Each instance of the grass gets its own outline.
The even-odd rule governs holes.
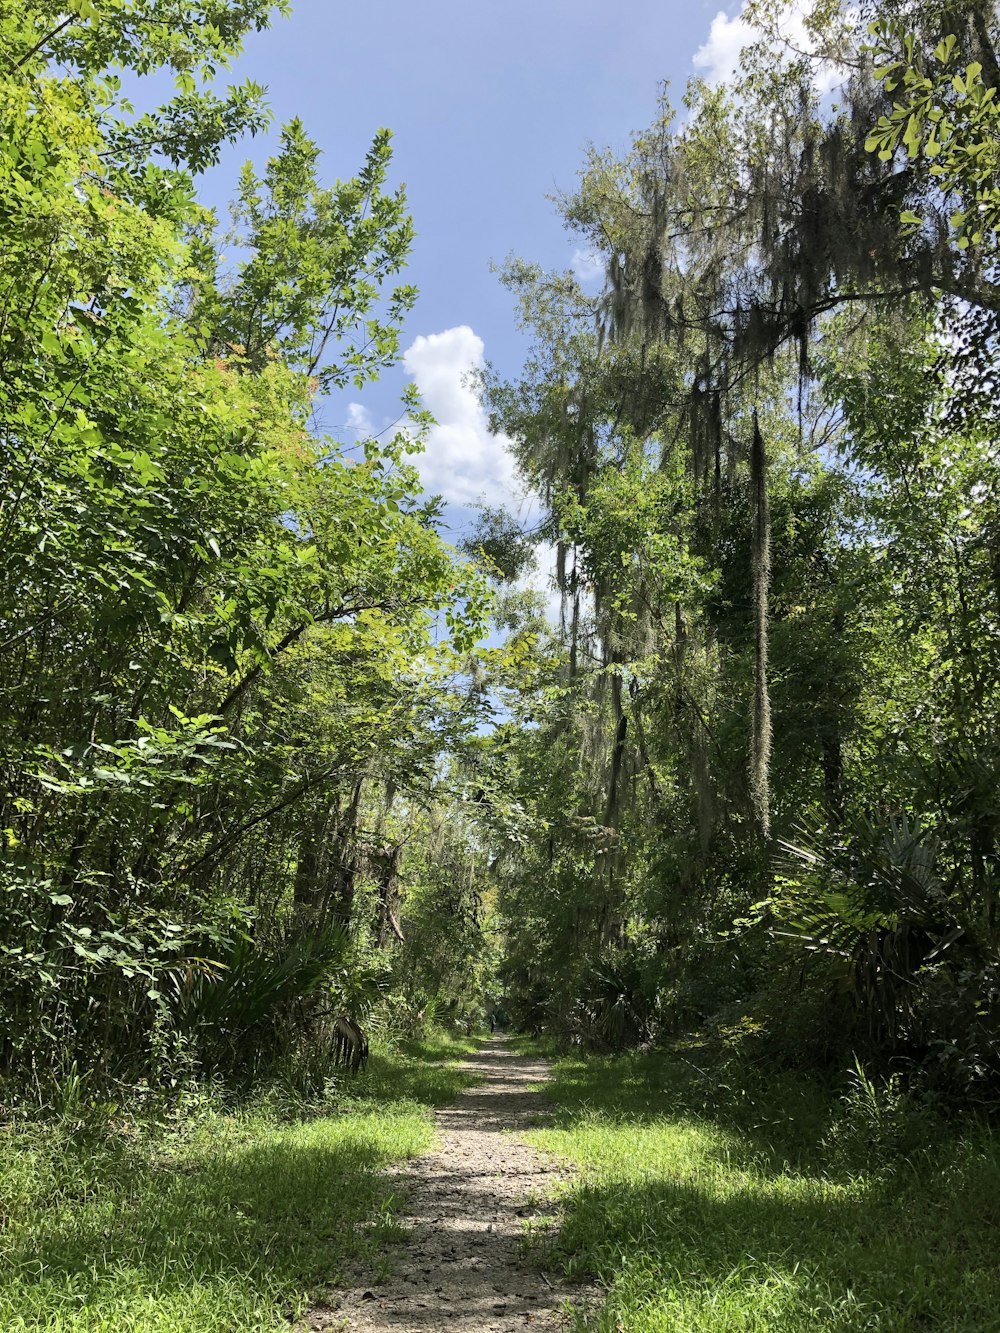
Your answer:
[[[387,1164],[423,1151],[432,1135],[428,1107],[444,1103],[470,1080],[448,1062],[476,1045],[438,1039],[394,1052],[374,1049],[368,1073],[332,1088],[326,1098],[295,1111],[288,1097],[273,1094],[235,1111],[204,1097],[166,1119],[87,1115],[0,1128],[0,1329],[7,1333],[35,1330],[57,1333],[270,1333],[288,1326],[311,1300],[346,1280],[360,1264],[377,1262],[387,1242],[399,1235]]]
[[[558,1059],[559,1047],[557,1042],[551,1037],[544,1035],[535,1037],[519,1034],[515,1034],[510,1038],[512,1047],[518,1054],[533,1058],[552,1060]]]
[[[796,1077],[772,1083],[751,1074],[743,1087],[730,1073],[693,1078],[688,1062],[663,1055],[560,1061],[550,1093],[557,1106],[554,1127],[531,1134],[533,1142],[582,1168],[563,1200],[563,1223],[547,1256],[575,1277],[594,1276],[607,1291],[606,1303],[579,1326],[598,1333],[790,1333],[924,1333],[983,1333],[1000,1328],[1000,1146],[985,1127],[947,1134],[925,1114],[888,1095],[880,1102],[862,1085],[843,1101]]]

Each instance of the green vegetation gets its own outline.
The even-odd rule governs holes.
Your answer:
[[[740,12],[756,33],[730,86],[689,85],[681,117],[669,103],[623,155],[592,150],[560,211],[582,250],[603,260],[606,285],[596,297],[573,276],[512,259],[502,272],[533,348],[518,379],[484,376],[484,396],[544,507],[543,534],[556,549],[563,624],[547,636],[513,592],[507,617],[543,650],[504,694],[509,711],[487,748],[507,807],[522,812],[521,836],[493,836],[498,912],[505,940],[499,973],[517,1026],[602,1051],[670,1041],[706,1023],[741,1021],[761,1031],[772,1068],[846,1069],[857,1056],[872,1079],[903,1078],[955,1106],[996,1106],[1000,1087],[1000,748],[1000,482],[994,378],[1000,340],[993,138],[1000,74],[995,4],[810,4],[799,40],[784,41],[788,4],[756,0]],[[515,551],[497,515],[484,515],[484,541]]]
[[[609,1051],[670,1039],[726,1012],[767,1030],[770,1060],[914,1080],[955,1106],[995,1104],[1000,1066],[1000,822],[995,795],[1000,759],[1000,472],[993,366],[1000,349],[991,141],[1000,78],[993,4],[815,5],[806,22],[809,51],[781,42],[783,0],[752,0],[756,36],[731,87],[689,86],[683,124],[668,103],[623,156],[592,152],[562,215],[607,271],[602,295],[516,259],[503,272],[534,345],[519,380],[482,376],[482,396],[542,509],[537,533],[492,506],[454,549],[412,463],[429,420],[409,393],[396,435],[347,443],[318,432],[318,406],[338,389],[359,393],[395,361],[414,291],[403,275],[414,230],[383,129],[353,175],[324,185],[318,148],[298,119],[283,125],[271,158],[241,170],[228,236],[197,190],[224,147],[268,124],[262,89],[253,83],[212,93],[218,73],[283,5],[184,0],[166,26],[152,1],[14,0],[0,16],[0,1069],[7,1100],[49,1105],[72,1069],[89,1089],[213,1077],[245,1089],[282,1071],[307,1091],[322,1085],[344,1024],[373,1022],[401,1035],[474,1030],[498,1009],[519,1028]],[[516,585],[539,537],[556,549],[561,624]],[[122,94],[121,70],[173,79],[163,106],[137,111]],[[842,71],[841,101],[823,97],[827,69]]]
[[[0,1261],[0,1325],[10,1333],[42,1327],[58,1333],[215,1333],[288,1329],[288,1318],[365,1265],[377,1268],[383,1245],[401,1234],[393,1218],[396,1201],[383,1170],[389,1163],[425,1150],[431,1137],[428,1107],[450,1099],[469,1079],[447,1063],[470,1046],[439,1039],[426,1045],[411,1044],[408,1053],[373,1050],[371,1078],[331,1083],[325,1095],[306,1100],[278,1086],[228,1108],[221,1097],[192,1093],[179,1104],[140,1116],[105,1106],[67,1104],[54,1122],[15,1122],[0,1133],[0,1205],[5,1219]]]
[[[995,0],[815,0],[791,45],[782,36],[791,0],[750,0],[742,12],[755,37],[731,86],[689,85],[681,118],[667,101],[622,156],[593,150],[560,210],[577,243],[604,265],[602,292],[513,258],[502,272],[533,346],[519,377],[481,376],[481,395],[542,515],[534,532],[493,506],[454,549],[412,462],[431,423],[407,392],[397,434],[344,443],[318,429],[332,393],[360,393],[396,361],[415,292],[403,275],[414,232],[385,129],[333,185],[305,126],[292,118],[268,159],[241,171],[228,234],[197,192],[225,147],[269,124],[263,88],[212,89],[249,35],[286,9],[281,1],[127,0],[5,0],[0,11],[0,1071],[1,1325],[6,1329],[274,1329],[393,1232],[384,1165],[427,1142],[425,1110],[462,1085],[449,1056],[492,1015],[549,1045],[598,1055],[561,1066],[562,1125],[539,1138],[586,1166],[557,1243],[568,1267],[610,1284],[606,1329],[984,1329],[996,1324],[997,1157],[988,1128],[1000,1108],[1000,280],[998,156],[1000,21]],[[555,551],[560,624],[518,582],[539,541]],[[364,1062],[365,1029],[398,1043],[345,1083],[342,1061]],[[693,1030],[740,1041],[740,1059],[684,1044]],[[161,107],[136,110],[122,88],[172,87]]]
[[[896,1333],[932,1328],[978,1333],[994,1325],[1000,1289],[995,1259],[1000,1226],[995,1204],[1000,1190],[1000,1149],[993,1134],[980,1127],[953,1138],[915,1107],[861,1079],[831,1108],[829,1092],[792,1075],[777,1080],[728,1063],[715,1068],[710,1054],[695,1048],[668,1054],[566,1060],[559,1065],[552,1091],[557,1105],[555,1128],[533,1132],[532,1141],[578,1165],[582,1172],[563,1198],[563,1222],[555,1240],[541,1239],[547,1258],[578,1278],[594,1276],[609,1290],[604,1310],[585,1327],[605,1333],[719,1333],[807,1333],[870,1329]]]
[[[45,1099],[74,1064],[92,1084],[199,1071],[252,1082],[285,1055],[323,1067],[341,1014],[366,1019],[383,999],[404,1027],[419,1027],[426,1005],[389,946],[399,932],[399,858],[413,821],[433,806],[442,753],[475,733],[485,706],[466,689],[464,655],[484,627],[486,580],[439,537],[440,505],[423,495],[409,455],[421,448],[427,417],[407,393],[407,426],[391,437],[344,444],[313,431],[318,405],[338,388],[359,392],[397,358],[402,320],[416,294],[400,277],[413,235],[403,190],[391,186],[390,132],[379,131],[355,175],[322,185],[318,149],[295,119],[282,128],[273,157],[241,172],[230,235],[196,198],[196,181],[228,144],[268,123],[262,89],[251,82],[216,96],[212,81],[281,5],[189,0],[164,15],[153,0],[55,6],[47,0],[13,0],[0,15],[0,780],[0,1067],[9,1093]],[[122,93],[121,70],[172,78],[173,93],[158,110],[136,111]],[[459,1010],[481,1011],[474,941],[455,965],[439,959],[437,979],[465,978]]]

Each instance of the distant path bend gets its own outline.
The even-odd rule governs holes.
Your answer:
[[[544,1108],[543,1085],[550,1069],[545,1061],[516,1053],[505,1037],[499,1035],[462,1065],[482,1075],[482,1083],[460,1094],[453,1105],[436,1112],[436,1149],[395,1169],[406,1200],[400,1221],[412,1231],[395,1255],[394,1275],[378,1285],[337,1294],[334,1306],[313,1312],[306,1326],[317,1333],[499,1333],[566,1329],[566,1301],[581,1302],[581,1289],[570,1288],[526,1264],[518,1245],[527,1219],[553,1217],[552,1195],[566,1173],[508,1132],[529,1128]]]

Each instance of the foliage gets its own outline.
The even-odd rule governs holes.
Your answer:
[[[959,248],[994,242],[1000,220],[1000,160],[997,135],[998,89],[983,82],[983,64],[978,60],[956,69],[958,35],[949,32],[934,49],[927,69],[913,35],[883,23],[871,26],[879,46],[874,56],[881,63],[876,73],[888,93],[898,93],[889,113],[880,117],[864,145],[889,162],[902,146],[911,160],[921,154],[930,160],[929,172],[946,195],[956,195],[959,202],[949,219]],[[915,211],[902,211],[900,220],[910,227],[919,227],[922,219]]]
[[[447,1063],[461,1048],[439,1041],[404,1055],[377,1049],[364,1097],[333,1084],[306,1104],[297,1092],[287,1107],[280,1082],[239,1106],[228,1104],[210,1090],[189,1088],[183,1103],[165,1114],[155,1101],[144,1112],[85,1100],[65,1108],[61,1118],[47,1123],[25,1122],[4,1127],[0,1195],[8,1223],[0,1272],[0,1319],[6,1329],[23,1330],[42,1324],[61,1333],[90,1333],[109,1328],[169,1333],[240,1328],[277,1331],[356,1267],[381,1264],[383,1246],[399,1237],[393,1189],[383,1170],[390,1163],[422,1151],[431,1138],[427,1108],[454,1095],[467,1078]]]
[[[561,1230],[543,1243],[545,1259],[578,1279],[595,1276],[608,1293],[585,1326],[603,1330],[716,1329],[909,1329],[924,1323],[971,1331],[988,1326],[996,1300],[994,1213],[990,1201],[1000,1167],[992,1135],[978,1129],[945,1138],[933,1113],[905,1103],[898,1089],[882,1091],[859,1074],[831,1123],[826,1092],[797,1077],[764,1080],[748,1065],[706,1066],[703,1052],[562,1061],[552,1088],[557,1107],[555,1127],[531,1133],[534,1143],[584,1169],[563,1196]]]
[[[512,582],[534,565],[533,544],[523,533],[516,520],[503,507],[480,506],[477,528],[471,536],[463,541],[463,549],[470,555],[484,560],[489,570],[504,582]]]
[[[691,84],[681,125],[668,104],[622,157],[591,150],[574,193],[559,201],[564,220],[605,263],[606,289],[595,305],[572,277],[511,260],[503,274],[534,344],[519,381],[482,380],[494,427],[510,436],[520,469],[545,502],[544,536],[556,545],[563,615],[542,669],[525,682],[494,742],[535,831],[526,846],[494,841],[511,1010],[526,1028],[605,1049],[664,1039],[731,1009],[764,1026],[772,1064],[842,1062],[854,1048],[870,1071],[895,1069],[956,1099],[995,1100],[1000,1068],[990,1014],[997,961],[997,509],[995,430],[996,278],[988,213],[996,52],[993,8],[912,5],[891,16],[816,4],[804,18],[805,51],[783,37],[787,5],[756,3],[746,14],[759,33],[730,89]],[[842,79],[832,105],[818,82],[832,72]]]
[[[361,859],[358,794],[385,781],[419,792],[431,787],[441,737],[476,725],[453,692],[456,661],[478,635],[486,583],[442,542],[406,454],[419,440],[366,441],[362,460],[310,428],[317,394],[374,379],[397,355],[400,322],[415,293],[397,280],[413,234],[402,191],[391,187],[389,132],[380,131],[359,173],[328,189],[319,184],[317,148],[294,120],[261,175],[247,164],[235,209],[238,259],[226,269],[213,216],[194,202],[194,179],[225,142],[264,124],[262,91],[250,85],[219,98],[195,88],[236,55],[244,33],[269,21],[265,4],[183,4],[168,24],[145,0],[58,13],[43,0],[19,0],[1,19],[0,224],[0,456],[4,553],[0,566],[3,895],[0,953],[4,998],[0,1062],[17,1079],[39,1078],[54,1054],[108,1070],[140,1067],[170,1047],[247,1072],[266,1059],[294,1003],[307,1030],[319,981],[359,969],[366,944],[351,910]],[[178,94],[161,109],[136,116],[121,94],[114,68],[173,71]],[[338,930],[353,930],[351,949],[325,947]]]
[[[785,0],[753,0],[746,14],[757,34],[731,87],[688,86],[683,120],[666,101],[622,156],[592,150],[561,215],[606,267],[603,293],[515,258],[500,271],[533,344],[520,378],[479,377],[484,402],[543,511],[533,533],[488,505],[455,553],[410,461],[431,422],[409,392],[405,431],[349,449],[316,428],[323,395],[371,383],[398,357],[402,321],[416,297],[403,272],[414,232],[383,129],[353,176],[323,185],[318,148],[298,119],[283,126],[271,159],[241,171],[229,234],[196,199],[197,179],[227,144],[267,123],[262,90],[251,83],[215,94],[212,81],[273,12],[266,4],[189,0],[166,22],[149,0],[95,6],[16,0],[0,19],[0,894],[0,1068],[43,1105],[72,1074],[90,1086],[158,1074],[176,1086],[206,1069],[244,1085],[290,1060],[289,1087],[322,1087],[333,1023],[348,1014],[377,1033],[471,1032],[500,1011],[524,1029],[607,1051],[665,1041],[696,1024],[753,1026],[771,1068],[862,1060],[864,1077],[897,1076],[956,1100],[993,1104],[1000,1081],[993,1003],[1000,974],[1000,827],[995,798],[1000,726],[1000,487],[996,441],[995,91],[1000,83],[992,5],[811,6],[802,50],[787,41]],[[159,109],[136,111],[122,95],[119,72],[170,76],[175,92]],[[523,581],[538,542],[554,549],[559,625]]]

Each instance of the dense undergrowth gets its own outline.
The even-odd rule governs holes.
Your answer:
[[[219,1333],[237,1328],[245,1333],[286,1328],[309,1300],[342,1282],[360,1265],[374,1263],[386,1242],[400,1233],[393,1217],[394,1191],[383,1170],[390,1162],[422,1151],[430,1139],[429,1107],[448,1101],[469,1079],[453,1062],[476,1043],[440,1038],[373,1050],[368,1072],[354,1080],[338,1077],[310,1101],[278,1082],[238,1102],[204,1088],[133,1111],[69,1099],[59,1119],[12,1118],[0,1130],[0,1327],[7,1333],[43,1328],[53,1333]]]
[[[594,1276],[607,1291],[606,1305],[585,1326],[594,1333],[719,1333],[792,1333],[873,1330],[889,1333],[934,1329],[974,1333],[996,1327],[1000,1282],[995,1260],[1000,1233],[1000,1144],[986,1125],[946,1129],[933,1110],[890,1084],[879,1088],[855,1070],[839,1090],[800,1077],[710,1061],[704,1051],[679,1049],[671,1053],[565,1059],[557,1065],[552,1090],[556,1109],[553,1127],[532,1133],[532,1141],[582,1168],[564,1199],[562,1228],[545,1244],[570,1276]]]
[[[560,1120],[538,1140],[585,1166],[557,1244],[569,1271],[594,1273],[611,1291],[601,1327],[610,1331],[996,1328],[999,1164],[991,1134],[959,1118],[1000,1108],[1000,436],[995,385],[1000,348],[995,117],[1000,101],[1000,18],[995,0],[807,5],[810,37],[856,71],[833,108],[818,71],[766,35],[785,5],[748,0],[746,29],[760,32],[729,91],[694,82],[675,128],[666,101],[623,156],[591,154],[562,218],[605,274],[603,294],[517,259],[503,269],[533,347],[517,380],[477,377],[492,432],[507,442],[534,527],[487,505],[457,552],[443,538],[457,515],[424,491],[413,459],[432,423],[407,391],[398,433],[320,435],[327,394],[360,393],[398,360],[415,291],[402,274],[415,232],[382,129],[353,175],[323,186],[318,146],[292,118],[265,164],[243,168],[228,230],[198,201],[201,174],[270,117],[256,82],[210,93],[211,79],[286,6],[282,0],[176,0],[166,24],[161,0],[2,0],[0,31],[0,1090],[0,1331],[275,1329],[394,1233],[385,1164],[427,1143],[427,1109],[459,1089],[448,1043],[376,1052],[364,1079],[328,1082],[346,1020],[375,1032],[473,1031],[490,1016],[603,1053],[666,1044],[694,1025],[753,1036],[759,1061],[709,1058],[703,1047],[559,1065]],[[560,626],[523,584],[536,540],[554,555]],[[176,80],[162,107],[135,112],[122,90],[151,74]]]

